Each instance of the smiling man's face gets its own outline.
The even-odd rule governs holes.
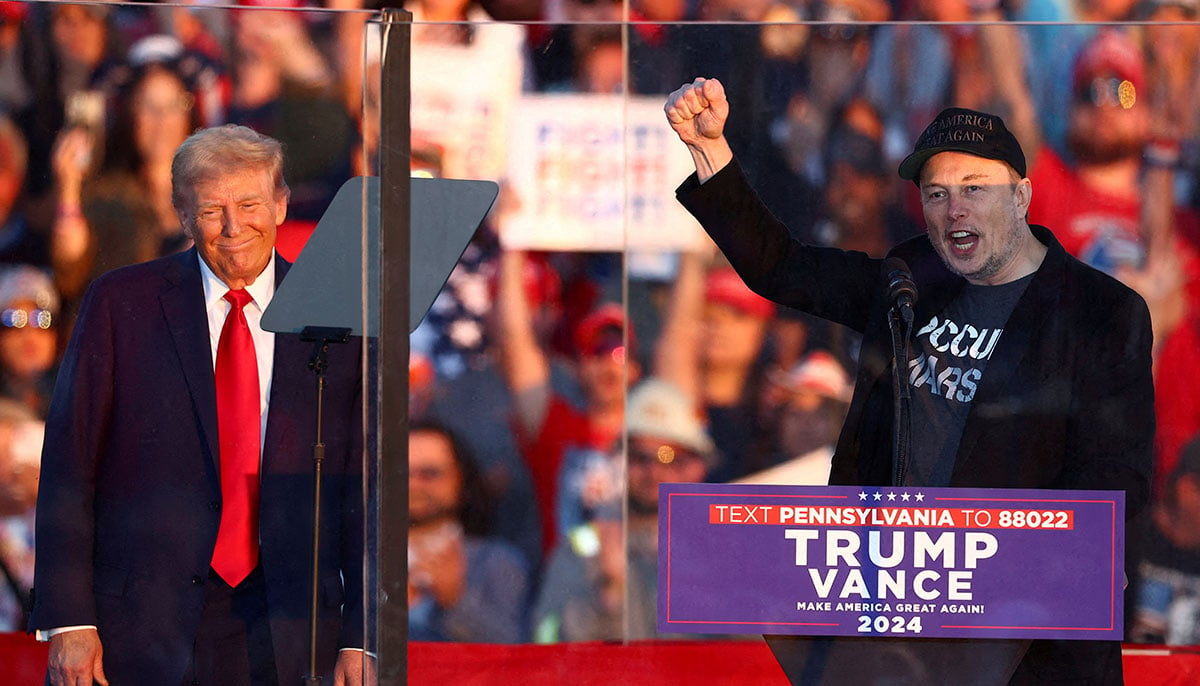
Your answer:
[[[254,282],[269,262],[275,242],[277,228],[286,218],[287,194],[276,189],[270,169],[253,167],[218,174],[198,181],[192,189],[189,205],[179,210],[180,219],[185,232],[195,243],[201,257],[219,279],[234,290]]]
[[[920,175],[921,200],[929,238],[938,254],[949,269],[974,284],[995,285],[1011,282],[1036,270],[1046,249],[1031,234],[1025,219],[1032,193],[1029,179],[1022,179],[1005,163],[965,153],[949,151],[936,154],[925,163]]]

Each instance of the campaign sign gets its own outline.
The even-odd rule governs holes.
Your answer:
[[[1123,610],[1124,493],[1099,491],[706,484],[664,484],[660,486],[658,631],[674,633],[727,633],[960,638],[1121,639]]]

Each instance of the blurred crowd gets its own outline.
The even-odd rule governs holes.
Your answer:
[[[1029,220],[1050,227],[1070,252],[1137,289],[1150,305],[1154,328],[1158,431],[1153,514],[1139,523],[1126,615],[1131,639],[1157,643],[1200,643],[1200,356],[1200,23],[1198,0],[412,0],[414,89],[425,65],[456,65],[465,89],[483,79],[510,81],[513,94],[662,96],[697,75],[723,79],[734,111],[727,135],[763,200],[802,240],[882,257],[891,245],[924,230],[915,189],[894,173],[921,128],[943,107],[957,105],[1001,114],[1022,141],[1035,191]],[[411,341],[409,600],[412,639],[494,642],[636,639],[656,636],[657,484],[665,481],[823,484],[854,382],[858,342],[854,332],[775,305],[748,291],[710,243],[646,256],[628,251],[516,248],[503,235],[504,190],[498,207],[475,235]],[[32,573],[34,504],[43,418],[59,356],[86,285],[103,271],[189,248],[171,203],[169,164],[176,146],[198,126],[245,123],[284,142],[292,197],[278,250],[292,260],[342,182],[375,170],[378,51],[370,40],[371,0],[243,0],[244,9],[216,9],[206,2],[138,5],[0,2],[0,630],[19,630]],[[413,98],[412,173],[453,176],[471,165],[455,156],[453,108],[426,107]]]

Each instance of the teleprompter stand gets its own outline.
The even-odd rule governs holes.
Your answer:
[[[346,343],[350,335],[350,328],[307,326],[300,331],[301,341],[314,342],[313,352],[307,367],[316,375],[317,402],[316,412],[315,441],[312,448],[313,468],[313,514],[309,630],[309,669],[303,680],[304,686],[321,686],[322,678],[317,675],[317,640],[318,593],[320,541],[320,527],[322,484],[322,470],[325,453],[325,446],[322,440],[322,416],[328,349],[330,343]]]
[[[411,183],[407,220],[419,234],[386,252],[381,244],[381,209],[396,203],[395,193],[382,194],[380,177],[353,177],[340,188],[263,315],[262,328],[278,333],[295,334],[315,345],[309,366],[318,376],[318,406],[323,395],[325,354],[330,343],[341,343],[351,335],[366,338],[365,349],[379,350],[378,359],[389,363],[374,368],[380,384],[368,396],[407,398],[407,334],[417,327],[498,194],[498,185],[489,181],[407,178],[407,167],[403,180]],[[379,472],[379,484],[368,483],[367,540],[380,547],[367,550],[378,569],[368,569],[367,576],[378,580],[379,590],[370,593],[367,616],[380,618],[367,627],[363,649],[377,656],[380,683],[400,683],[405,672],[406,604],[403,591],[406,584],[405,545],[407,514],[407,459],[405,431],[378,437],[377,455],[369,449],[364,474]],[[314,446],[314,481],[319,509],[322,449],[318,424],[318,445]],[[402,411],[389,413],[381,406],[382,419],[394,427],[407,427],[407,405]],[[305,686],[316,686],[322,682],[312,669],[303,682]],[[391,262],[411,260],[412,272],[399,269]],[[393,282],[396,270],[408,277],[398,289]],[[319,537],[314,525],[313,548],[319,549]]]

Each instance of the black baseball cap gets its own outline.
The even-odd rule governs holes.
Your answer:
[[[899,165],[899,176],[904,179],[917,182],[922,167],[929,158],[941,152],[956,151],[1008,163],[1023,179],[1026,175],[1026,160],[1018,141],[998,116],[964,108],[953,107],[943,110],[926,128],[917,140],[912,152]]]

